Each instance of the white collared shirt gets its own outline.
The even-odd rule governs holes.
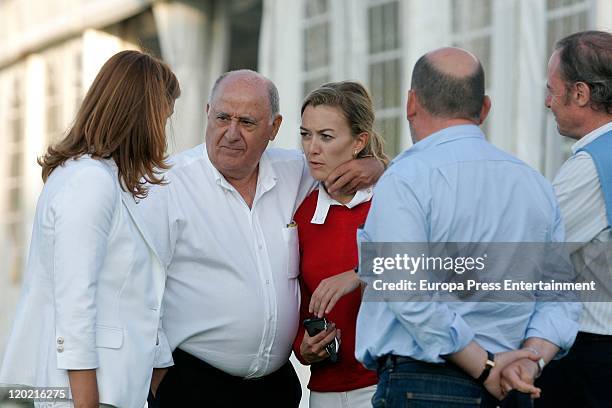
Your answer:
[[[572,147],[572,155],[563,165],[554,179],[553,184],[560,207],[566,231],[566,242],[572,242],[591,243],[596,241],[605,243],[612,241],[612,230],[607,227],[606,208],[596,168],[591,156],[585,152],[576,152],[602,135],[612,130],[612,121],[594,130],[576,142]],[[585,302],[581,321],[580,330],[592,333],[612,335],[612,303],[596,302]],[[586,244],[583,249],[592,250],[605,247],[600,244]],[[612,271],[598,271],[598,275],[607,273],[612,281]]]
[[[315,185],[302,154],[297,151],[267,149],[260,161],[256,192],[252,207],[248,207],[242,197],[211,163],[204,145],[174,156],[174,164],[167,174],[168,186],[153,189],[142,207],[150,221],[151,234],[167,270],[163,323],[171,348],[177,347],[232,375],[248,378],[260,377],[275,371],[288,361],[299,318],[299,258],[297,229],[292,223],[293,212]]]
[[[318,192],[318,196],[316,208],[310,223],[317,224],[324,224],[330,207],[333,205],[343,205],[350,209],[358,205],[371,200],[372,196],[373,186],[362,190],[358,190],[350,201],[349,203],[343,204],[329,196],[323,185],[319,183]]]

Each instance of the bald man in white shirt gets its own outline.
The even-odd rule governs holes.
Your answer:
[[[270,80],[252,71],[242,70],[224,74],[215,83],[206,109],[208,118],[205,143],[174,157],[172,169],[167,173],[168,190],[156,189],[141,204],[150,221],[151,234],[167,270],[163,325],[172,349],[175,364],[168,372],[156,393],[155,403],[161,406],[257,406],[269,404],[272,399],[281,407],[299,406],[301,387],[289,359],[292,343],[298,328],[299,292],[298,280],[299,264],[297,229],[292,220],[295,209],[315,185],[302,154],[297,151],[265,148],[275,138],[282,120],[278,106],[278,91]],[[373,159],[362,159],[332,175],[328,181],[339,180],[330,189],[342,184],[347,189],[364,188],[382,174],[383,166]],[[172,358],[166,350],[167,361],[159,367],[172,365]]]

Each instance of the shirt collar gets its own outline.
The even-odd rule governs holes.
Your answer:
[[[362,190],[358,190],[350,202],[343,204],[329,196],[327,192],[321,184],[319,184],[318,191],[317,205],[313,216],[310,223],[317,224],[324,224],[330,207],[333,205],[343,205],[350,209],[370,200],[373,194],[373,188],[372,186]]]
[[[573,154],[575,154],[579,150],[595,140],[599,137],[608,132],[612,130],[612,122],[608,122],[602,126],[592,131],[580,139],[572,145],[571,149]]]
[[[485,137],[480,127],[472,124],[468,124],[464,125],[459,125],[448,127],[431,134],[413,145],[395,157],[392,161],[389,166],[401,160],[405,157],[413,154],[450,141],[467,138],[477,138],[484,139]]]
[[[480,138],[484,139],[484,135],[481,129],[477,126],[473,124],[466,124],[464,125],[458,125],[445,128],[431,134],[413,145],[411,149],[418,150],[424,150],[437,145],[458,139],[471,138]]]
[[[256,193],[256,197],[271,189],[276,184],[277,176],[270,159],[265,150],[259,162],[258,175]],[[227,190],[235,191],[235,189],[226,179],[212,163],[208,155],[206,146],[204,142],[203,147],[203,155],[204,161],[212,173],[217,185]]]

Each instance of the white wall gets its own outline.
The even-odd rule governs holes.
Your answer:
[[[544,106],[545,78],[547,54],[547,19],[546,0],[491,0],[492,24],[490,65],[485,75],[492,79],[488,91],[494,103],[488,120],[488,138],[499,147],[519,157],[551,178],[564,159],[564,141],[557,133]],[[265,0],[260,52],[260,70],[277,84],[281,97],[281,109],[284,116],[284,123],[274,145],[284,147],[298,147],[299,109],[302,97],[301,76],[303,59],[302,40],[304,0],[296,1],[288,8],[283,0]],[[401,39],[403,46],[403,73],[399,84],[405,105],[412,67],[418,58],[427,51],[451,44],[451,0],[441,0],[434,3],[428,0],[400,0]],[[331,49],[330,80],[355,79],[367,83],[367,21],[365,14],[370,0],[335,0],[330,2],[331,24]],[[612,1],[592,0],[591,24],[602,29],[612,29]],[[403,149],[411,145],[407,121],[402,117],[401,141]]]
[[[262,25],[260,34],[259,71],[273,81],[278,88],[280,100],[280,109],[283,116],[283,122],[276,138],[272,145],[277,147],[292,148],[298,148],[300,117],[299,112],[302,95],[299,80],[300,69],[302,61],[301,52],[300,9],[298,5],[301,1],[296,1],[293,7],[287,7],[286,0],[264,0],[263,9]]]

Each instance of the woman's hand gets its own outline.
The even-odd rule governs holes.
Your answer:
[[[333,342],[336,337],[340,338],[340,330],[337,330],[334,323],[330,323],[327,330],[322,331],[316,335],[312,337],[309,336],[307,331],[304,332],[304,336],[300,348],[300,354],[303,360],[308,364],[310,364],[322,361],[330,357],[325,348],[329,343]]]
[[[68,370],[69,381],[73,402],[75,408],[99,408],[99,398],[96,373],[96,369],[89,369],[87,370]]]
[[[153,370],[151,382],[150,387],[153,397],[155,397],[157,393],[158,388],[167,372],[168,372],[168,368],[154,368]]]
[[[356,273],[351,270],[322,280],[312,295],[309,307],[309,312],[314,314],[318,317],[322,317],[331,311],[340,298],[356,289],[360,286],[360,281]]]

